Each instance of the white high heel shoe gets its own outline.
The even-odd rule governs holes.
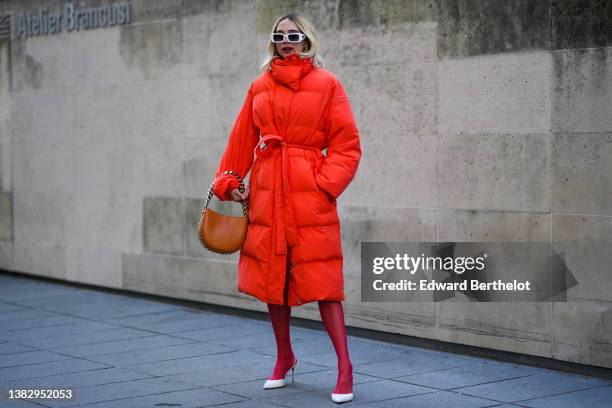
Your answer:
[[[263,389],[270,389],[279,388],[285,386],[285,380],[284,378],[282,379],[267,379],[263,385]],[[296,357],[294,363],[291,369],[291,373],[292,383],[295,383],[294,376],[295,367],[296,367],[298,361]]]
[[[337,403],[341,403],[346,402],[353,400],[353,393],[335,393],[331,392],[331,398],[333,402]],[[351,364],[350,369],[351,374],[352,376],[352,371],[353,369]]]
[[[341,403],[351,401],[353,398],[353,393],[343,394],[332,393],[331,396],[332,401],[336,403]]]

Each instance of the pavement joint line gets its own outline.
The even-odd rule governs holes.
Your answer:
[[[53,349],[46,349],[43,351],[48,351],[68,356],[72,358],[80,358],[88,360],[92,358],[112,355],[119,354],[144,351],[153,351],[157,350],[161,348],[172,347],[177,347],[196,344],[197,342],[193,343],[187,343],[175,345],[159,346],[148,348],[143,348],[127,350],[115,352],[89,355],[85,356],[77,356],[69,354],[65,354],[60,352]],[[229,350],[224,352],[208,353],[206,354],[189,356],[192,357],[199,357],[211,355],[221,354],[230,352]],[[181,358],[173,358],[166,360],[154,360],[157,362],[166,361],[170,361]],[[99,363],[101,361],[94,360],[90,360],[90,361]]]
[[[41,348],[25,344],[12,340],[11,342],[23,345],[29,347],[33,347],[37,350],[43,350],[54,351],[59,348],[70,347],[93,345],[98,344],[106,343],[109,341],[96,341],[89,343],[81,343],[74,345],[67,346],[63,346],[48,348]],[[157,335],[155,334],[146,334],[148,335],[132,337],[121,339],[123,340],[140,339]],[[118,330],[122,329],[104,329],[106,330],[96,331],[99,332]],[[59,338],[64,337],[70,337],[71,335],[65,336],[58,336]],[[33,351],[35,350],[30,350]]]
[[[360,405],[367,404],[384,401],[388,401],[398,399],[407,398],[420,395],[424,395],[439,392],[439,391],[435,389],[433,390],[428,390],[425,392],[421,392],[414,394],[395,397],[389,398],[369,400],[361,404],[350,404],[353,405]],[[285,395],[296,395],[310,393],[314,391],[320,391],[324,390],[333,389],[333,385],[329,386],[322,387],[318,387],[307,390],[295,392]],[[252,400],[264,400],[268,398],[275,398],[275,396],[267,396],[261,397],[252,398]],[[366,383],[368,384],[375,383],[380,381],[371,381]],[[497,403],[498,401],[494,400],[490,400]],[[367,384],[365,383],[359,383],[362,384]]]
[[[515,401],[517,402],[511,402],[512,404],[516,404],[522,402],[528,402],[528,401],[551,397],[556,396],[578,392],[589,391],[599,388],[611,387],[612,385],[612,384],[601,384],[603,385],[598,385],[586,388],[580,389],[576,389],[569,391],[560,392],[555,394],[551,394],[543,396],[536,397],[520,400]]]
[[[533,373],[525,375],[521,375],[514,377],[508,378],[504,378],[497,380],[479,383],[475,385],[478,385],[491,384],[503,381],[529,377],[537,374],[541,374],[536,372],[537,373]],[[470,387],[473,385],[464,385],[464,386],[449,388],[450,389],[445,389],[443,390],[449,391],[453,391],[462,389],[463,388]]]

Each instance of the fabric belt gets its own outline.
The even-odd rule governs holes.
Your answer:
[[[291,147],[316,151],[321,153],[321,149],[314,146],[310,146],[286,143],[281,136],[273,134],[267,134],[261,139],[256,152],[256,157],[261,158],[265,157],[271,152],[273,147],[281,147],[281,176],[280,190],[275,183],[274,190],[274,232],[275,254],[287,254],[287,243],[291,246],[297,246],[299,242],[293,207],[288,174],[288,159],[287,148]],[[282,227],[278,221],[281,211],[284,222],[286,241],[282,236]]]

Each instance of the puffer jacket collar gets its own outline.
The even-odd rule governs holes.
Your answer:
[[[301,78],[313,69],[312,58],[302,58],[297,54],[293,53],[286,56],[283,60],[279,57],[272,60],[271,65],[271,74],[275,81],[286,86],[295,91],[299,90],[299,85]]]

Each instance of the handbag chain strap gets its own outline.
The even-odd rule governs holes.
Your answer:
[[[231,170],[228,170],[221,173],[221,175],[230,174],[234,176],[238,179],[240,183],[239,187],[239,191],[244,194],[245,188],[243,180],[238,173]],[[203,208],[207,208],[213,196],[213,193],[214,179],[208,191],[207,197]],[[248,217],[248,198],[241,202],[243,213],[244,216]]]

